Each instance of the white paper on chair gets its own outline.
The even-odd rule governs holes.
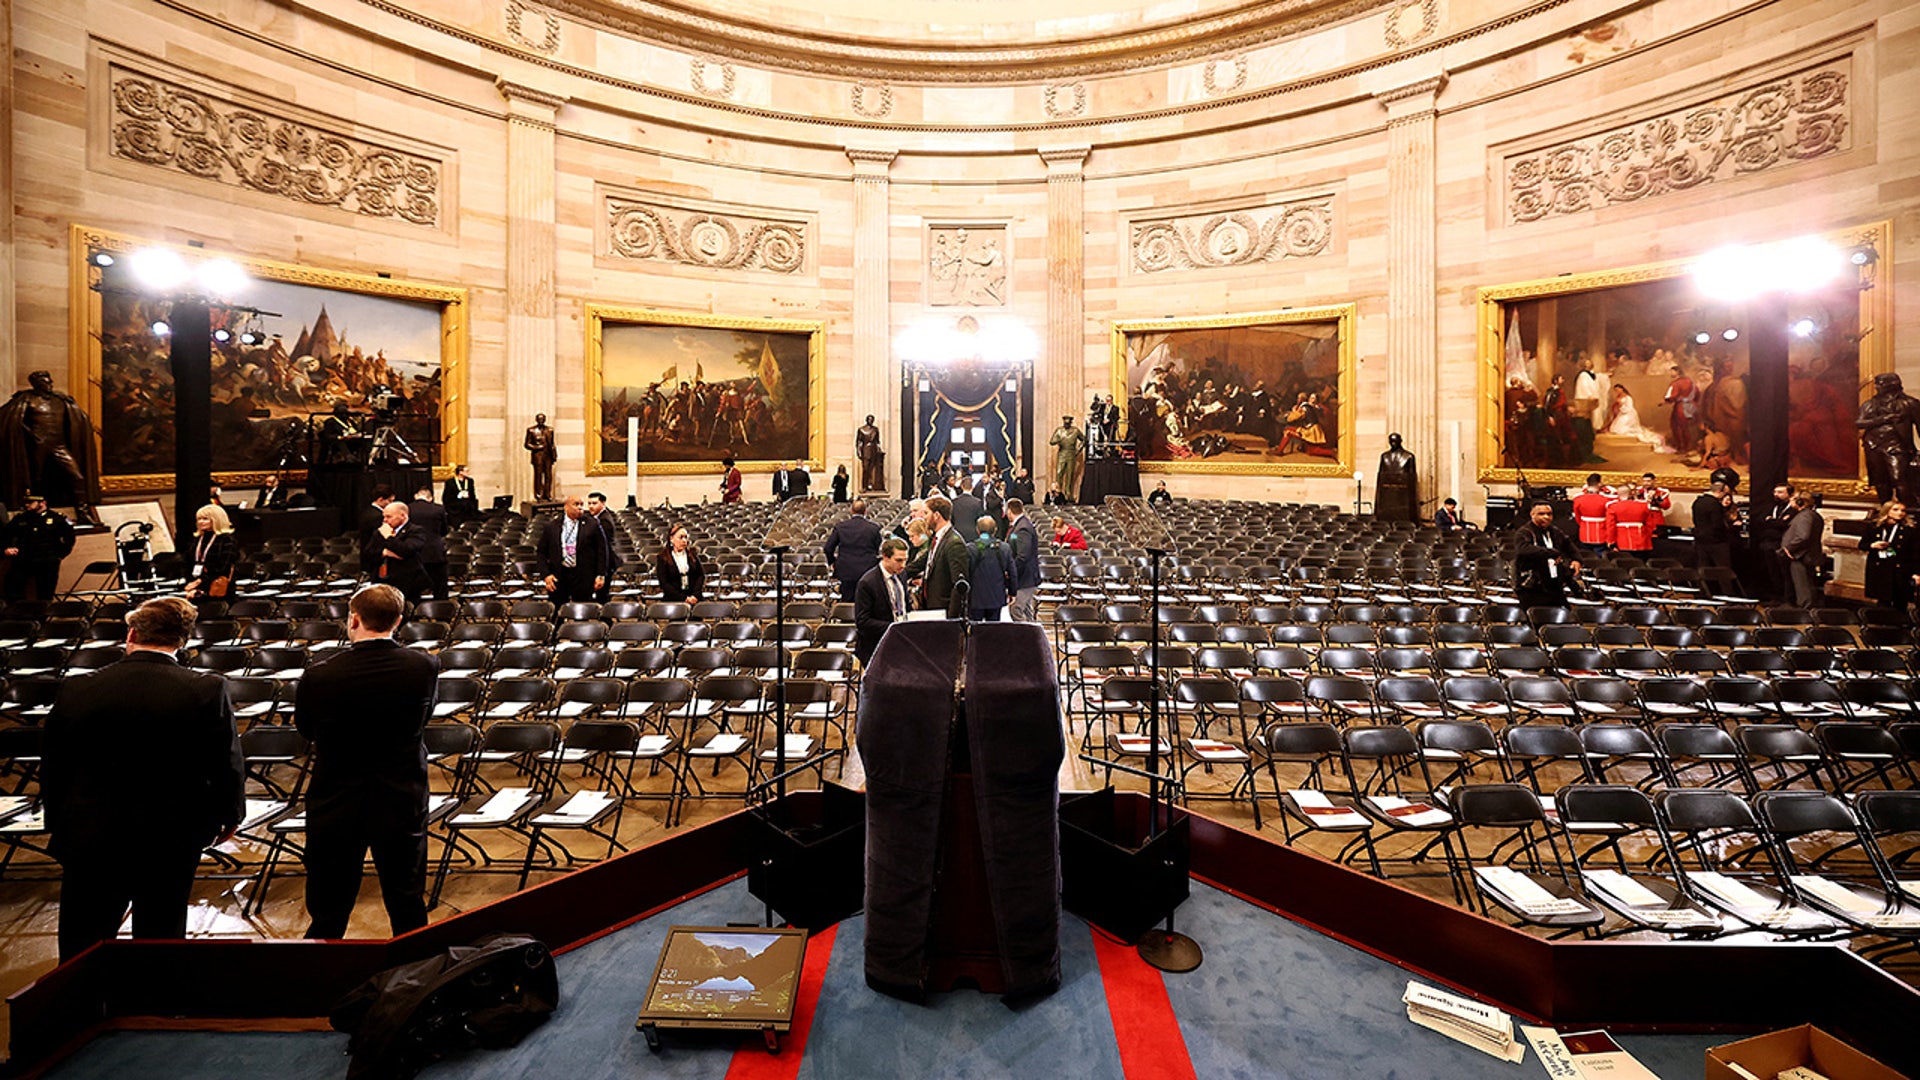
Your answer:
[[[428,815],[431,817],[441,812],[451,804],[457,802],[456,796],[448,794],[433,794],[429,796]],[[304,818],[304,813],[300,816]]]
[[[540,816],[537,821],[548,824],[563,823],[585,823],[617,801],[612,794],[600,791],[587,790],[574,793],[558,810]]]
[[[1369,825],[1369,819],[1357,811],[1349,808],[1335,805],[1323,792],[1311,789],[1295,789],[1288,792],[1297,808],[1316,826],[1334,828]]]
[[[1123,734],[1114,735],[1114,743],[1122,752],[1132,754],[1146,754],[1154,741],[1145,735]],[[1171,753],[1171,746],[1163,739],[1158,742],[1158,750],[1162,755]]]
[[[1483,866],[1474,868],[1474,872],[1484,885],[1503,896],[1531,917],[1549,917],[1563,915],[1577,915],[1587,912],[1588,908],[1577,900],[1557,897],[1526,875],[1508,866]]]
[[[729,755],[737,752],[745,746],[746,738],[742,735],[735,733],[717,733],[700,750],[705,753],[721,755]]]
[[[1744,911],[1757,911],[1776,908],[1775,904],[1746,885],[1715,871],[1690,872],[1687,879],[1729,906]]]
[[[520,807],[531,793],[529,788],[508,787],[500,789],[483,804],[477,811],[456,815],[451,820],[455,825],[481,825],[507,820]]]
[[[1404,825],[1418,827],[1448,823],[1452,820],[1447,812],[1425,803],[1417,804],[1402,797],[1381,795],[1368,798],[1371,805],[1385,815]]]
[[[437,702],[434,707],[433,714],[436,719],[442,719],[456,714],[469,706],[471,702],[448,701],[450,702]]]
[[[556,710],[558,715],[565,718],[576,718],[590,711],[596,706],[592,702],[570,701],[559,704]]]
[[[284,801],[253,798],[246,798],[244,808],[244,815],[239,827],[243,830],[254,827],[285,810],[288,804]]]
[[[5,796],[0,798],[0,822],[8,819],[27,810],[32,804],[32,799],[24,796]]]
[[[527,702],[503,702],[490,707],[485,711],[485,715],[490,718],[511,718],[531,708],[533,703]]]
[[[1868,915],[1882,911],[1881,903],[1855,893],[1840,883],[1818,875],[1794,875],[1791,880],[1798,889],[1817,898],[1833,909],[1853,915]]]
[[[636,754],[642,756],[656,756],[665,752],[671,745],[671,737],[663,734],[648,734],[640,737],[635,750]]]
[[[1590,887],[1603,891],[1625,905],[1637,908],[1665,904],[1660,896],[1620,871],[1607,869],[1583,870],[1582,875]]]

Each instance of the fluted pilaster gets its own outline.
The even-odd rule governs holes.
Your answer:
[[[1402,434],[1406,448],[1416,456],[1420,474],[1422,507],[1442,483],[1443,467],[1438,450],[1437,366],[1435,101],[1446,80],[1444,74],[1375,95],[1388,114],[1387,137],[1387,365],[1386,410],[1388,429]],[[1364,451],[1361,468],[1371,470]]]
[[[882,447],[888,451],[889,474],[897,474],[900,462],[895,461],[903,418],[898,416],[899,374],[891,352],[889,172],[896,150],[848,147],[846,152],[852,164],[853,200],[852,357],[852,430],[862,425],[867,415],[873,415],[882,433]],[[862,470],[853,468],[856,479]]]
[[[520,449],[523,431],[538,413],[545,413],[557,432],[555,296],[556,256],[556,207],[555,120],[567,98],[502,80],[495,84],[506,99],[506,293],[505,488],[520,497],[532,497],[532,468],[527,454]],[[567,471],[566,448],[580,454],[580,443],[562,439],[560,471]]]
[[[1036,378],[1035,439],[1040,445],[1034,459],[1035,476],[1048,475],[1045,440],[1063,415],[1072,415],[1083,424],[1086,400],[1084,301],[1085,272],[1084,169],[1090,146],[1041,147],[1039,153],[1045,163],[1048,177],[1046,344],[1044,360]]]

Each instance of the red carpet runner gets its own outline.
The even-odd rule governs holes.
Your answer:
[[[1124,1074],[1127,1080],[1193,1080],[1195,1072],[1167,993],[1162,973],[1144,962],[1134,949],[1094,929],[1092,935]]]
[[[780,1054],[768,1054],[759,1039],[743,1040],[731,1062],[725,1080],[794,1080],[798,1075],[837,933],[836,926],[809,937],[792,1029],[781,1041]]]

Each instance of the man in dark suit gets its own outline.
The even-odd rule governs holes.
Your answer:
[[[63,865],[58,928],[60,958],[66,961],[96,942],[113,938],[131,903],[135,938],[179,938],[185,935],[189,896],[202,849],[232,837],[244,813],[244,773],[233,714],[222,678],[182,668],[172,655],[188,641],[195,618],[194,605],[176,596],[145,601],[128,616],[127,656],[91,675],[65,680],[45,724],[40,782],[52,852]]]
[[[1006,503],[1008,518],[1008,538],[1014,565],[1014,585],[1016,590],[1012,603],[1011,617],[1016,621],[1038,622],[1037,589],[1041,582],[1040,545],[1036,526],[1026,512],[1025,504],[1019,499],[1009,498]]]
[[[952,510],[952,522],[967,544],[971,544],[978,536],[978,518],[984,514],[984,506],[981,500],[964,485],[951,500]]]
[[[1034,486],[1028,471],[1024,466],[1015,471],[1011,478],[1006,481],[1005,496],[1010,501],[1017,499],[1026,505],[1032,505],[1034,501]]]
[[[823,546],[824,555],[840,585],[840,594],[843,602],[853,602],[858,582],[879,562],[881,535],[879,527],[866,517],[867,505],[865,499],[856,499],[850,506],[849,516],[835,526]]]
[[[573,495],[566,498],[562,517],[548,523],[542,532],[538,548],[539,569],[550,599],[557,605],[578,601],[591,601],[597,590],[605,586],[604,543],[594,519],[586,514],[580,496]]]
[[[421,560],[427,580],[427,588],[436,600],[446,600],[449,596],[446,538],[450,525],[448,512],[432,500],[431,485],[421,485],[408,507],[410,528],[418,531],[423,540]]]
[[[443,487],[442,501],[451,519],[456,523],[480,516],[476,488],[466,465],[458,465]]]
[[[381,526],[374,532],[367,549],[363,549],[362,563],[369,562],[368,551],[372,553],[371,581],[395,586],[410,602],[418,600],[427,587],[428,577],[423,560],[427,545],[427,539],[424,531],[410,524],[410,512],[408,504],[393,499],[386,505]]]
[[[775,472],[772,479],[772,493],[775,500],[783,502],[791,499],[805,497],[809,484],[809,478],[798,466],[798,462],[791,462]]]
[[[907,584],[902,575],[907,563],[907,545],[899,539],[888,538],[879,545],[879,562],[857,581],[854,591],[854,620],[856,628],[855,654],[864,666],[869,661],[880,639],[889,625],[904,618],[911,606]]]
[[[381,485],[374,489],[372,504],[359,510],[357,527],[361,543],[361,562],[362,572],[373,578],[380,560],[379,551],[372,543],[383,524],[385,509],[393,500],[394,496],[389,486]]]
[[[586,502],[586,513],[599,528],[602,539],[602,561],[601,584],[594,592],[594,600],[604,603],[610,600],[613,571],[619,564],[619,557],[614,541],[617,523],[614,511],[607,505],[606,496],[600,492],[590,492]]]
[[[307,938],[344,938],[362,879],[364,861],[370,849],[393,935],[424,926],[428,921],[424,902],[428,780],[422,732],[433,711],[438,665],[433,656],[406,648],[392,640],[406,603],[396,588],[370,584],[350,600],[347,630],[352,644],[308,668],[295,689],[295,724],[312,741],[314,764],[309,794],[305,860],[308,870],[306,893],[311,923]]]
[[[925,575],[925,607],[936,610],[946,610],[957,583],[968,579],[970,563],[967,543],[953,523],[954,504],[942,495],[926,499],[929,523],[933,529]]]

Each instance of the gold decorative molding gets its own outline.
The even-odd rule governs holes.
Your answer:
[[[1586,136],[1503,156],[1500,169],[1505,181],[1505,217],[1508,224],[1530,222],[1653,198],[1743,175],[1749,175],[1848,150],[1852,144],[1851,54]]]
[[[112,157],[221,185],[266,194],[303,205],[328,207],[366,218],[383,219],[436,228],[441,226],[444,162],[438,158],[346,133],[355,126],[342,119],[299,115],[289,107],[270,108],[240,89],[173,72],[158,63],[144,70],[118,55],[107,62],[107,153]]]
[[[516,44],[541,54],[552,55],[558,52],[562,29],[562,19],[552,11],[518,0],[508,0],[504,13],[507,35]],[[526,25],[530,16],[540,20],[539,34],[530,33]]]
[[[1334,195],[1326,194],[1241,210],[1198,213],[1190,212],[1132,220],[1129,224],[1130,263],[1132,270],[1146,275],[1171,271],[1254,265],[1323,255],[1331,249],[1335,226]]]
[[[712,270],[747,270],[783,275],[803,274],[808,267],[810,220],[802,214],[775,215],[711,206],[684,205],[639,193],[602,190],[604,244],[601,254],[614,259],[692,266]]]

